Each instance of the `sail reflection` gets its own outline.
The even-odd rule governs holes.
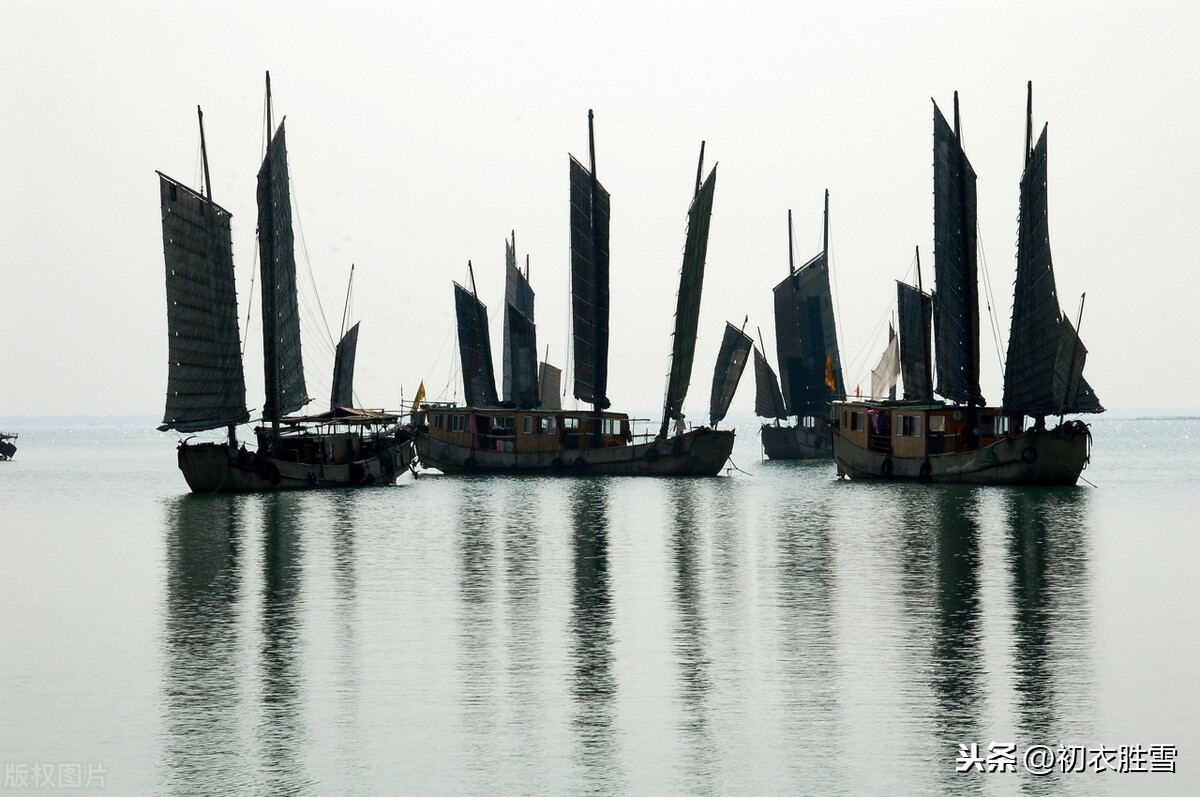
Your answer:
[[[584,782],[581,787],[586,794],[609,794],[625,790],[616,730],[617,679],[613,669],[614,661],[612,628],[613,612],[609,570],[608,531],[608,479],[582,479],[572,484],[571,507],[573,522],[573,591],[570,626],[573,644],[570,653],[574,668],[570,688],[575,705],[572,725],[577,743],[576,760],[583,770]]]
[[[241,515],[244,497],[231,495],[211,496],[183,495],[166,503],[166,600],[163,663],[165,782],[171,791],[189,791],[198,783],[212,783],[214,790],[230,793],[246,789],[254,780],[252,757],[238,719],[243,700],[238,675],[240,636],[237,621],[237,606],[244,576],[243,550],[245,530]]]
[[[1010,491],[1006,503],[1007,534],[1006,541],[1012,590],[1014,683],[1019,749],[1034,745],[1082,744],[1091,737],[1091,729],[1083,726],[1076,718],[1094,716],[1090,686],[1090,608],[1087,595],[1088,569],[1085,514],[1085,490],[1042,488]],[[1046,777],[1026,777],[1024,785],[1027,793],[1061,794],[1075,775],[1056,773]]]
[[[677,608],[675,624],[672,634],[682,710],[679,735],[687,756],[684,766],[683,780],[688,794],[714,794],[714,769],[717,758],[713,739],[711,697],[713,687],[712,658],[708,648],[708,631],[704,608],[703,584],[705,579],[702,557],[705,546],[705,537],[698,515],[698,481],[680,480],[669,484],[670,514],[675,520],[671,536],[671,557],[674,568],[672,590]]]
[[[273,793],[294,793],[312,784],[303,771],[303,761],[296,756],[304,748],[305,735],[301,705],[301,682],[298,608],[303,562],[303,550],[298,529],[302,496],[288,493],[269,493],[262,496],[263,548],[263,572],[260,661],[260,684],[263,706],[257,731],[268,790]]]

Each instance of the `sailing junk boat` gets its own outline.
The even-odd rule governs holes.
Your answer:
[[[1002,407],[987,407],[979,389],[975,174],[962,148],[956,93],[953,130],[934,103],[935,207],[935,274],[937,290],[933,297],[900,282],[898,289],[901,367],[906,395],[902,402],[848,401],[835,404],[834,453],[840,474],[857,479],[896,478],[938,482],[1074,485],[1089,461],[1091,433],[1081,420],[1062,421],[1061,415],[1104,411],[1082,374],[1086,352],[1075,328],[1059,308],[1048,239],[1046,180],[1046,128],[1032,147],[1032,88],[1030,83],[1027,111],[1026,159],[1021,187],[1016,281]],[[929,363],[930,309],[936,338],[937,393],[956,404],[933,401],[932,369]],[[1060,423],[1053,430],[1045,427],[1046,415],[1060,415]],[[1035,420],[1031,428],[1022,428],[1025,415]]]
[[[205,193],[196,192],[159,172],[167,291],[170,356],[166,410],[160,430],[191,432],[228,428],[227,442],[180,442],[177,462],[193,492],[255,491],[391,483],[411,459],[411,443],[394,414],[349,408],[357,325],[339,345],[331,412],[316,417],[289,417],[308,402],[301,359],[292,227],[283,122],[270,140],[258,179],[259,231],[263,311],[266,396],[263,417],[271,428],[257,427],[258,451],[250,451],[236,441],[235,426],[249,421],[238,326],[229,212],[212,201],[202,117],[199,108]],[[269,74],[267,78],[268,130],[271,124]]]
[[[590,169],[570,158],[573,341],[575,356],[574,396],[592,406],[592,410],[559,410],[557,396],[558,371],[543,362],[540,373],[534,373],[535,349],[532,302],[527,280],[512,291],[515,253],[509,259],[510,290],[506,291],[505,402],[497,400],[487,327],[487,310],[471,290],[454,285],[466,407],[427,402],[417,423],[416,448],[422,464],[449,473],[480,472],[557,473],[624,475],[716,475],[731,454],[735,433],[701,427],[688,432],[667,436],[671,420],[680,420],[693,360],[716,169],[701,184],[703,149],[689,220],[677,306],[671,365],[661,430],[655,438],[635,445],[627,414],[608,411],[607,380],[609,321],[609,194],[596,179],[592,115],[589,111]],[[527,388],[528,374],[538,378],[540,398]]]
[[[822,251],[799,269],[795,269],[791,211],[788,215],[789,251],[789,275],[774,288],[776,339],[782,386],[764,356],[756,352],[756,415],[775,421],[761,425],[761,433],[764,452],[769,459],[805,459],[828,458],[832,456],[832,440],[826,424],[831,402],[845,398],[829,277],[828,250],[828,194],[826,190]],[[797,418],[796,425],[779,425],[790,416]]]
[[[0,433],[0,460],[11,460],[17,450],[16,445],[10,441],[18,439],[18,434],[12,434]]]

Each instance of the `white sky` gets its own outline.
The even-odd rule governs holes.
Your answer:
[[[932,275],[931,96],[950,117],[954,90],[959,90],[966,149],[979,176],[980,231],[1002,341],[1008,337],[1027,80],[1034,80],[1034,126],[1049,122],[1050,230],[1060,297],[1071,317],[1087,291],[1081,334],[1090,351],[1086,375],[1108,408],[1196,406],[1200,383],[1194,364],[1200,324],[1195,231],[1200,203],[1200,145],[1197,140],[1200,3],[603,2],[311,3],[3,2],[0,12],[0,415],[161,413],[166,381],[166,321],[156,168],[198,188],[199,148],[195,107],[203,106],[215,200],[232,212],[242,320],[256,263],[254,183],[263,144],[263,75],[271,70],[276,120],[285,115],[299,235],[333,334],[338,335],[348,268],[356,263],[354,317],[362,320],[355,389],[363,405],[396,407],[424,379],[431,398],[440,398],[454,368],[452,280],[465,281],[468,258],[490,313],[498,379],[505,237],[515,228],[519,255],[530,253],[540,347],[563,366],[569,337],[568,151],[587,161],[587,109],[596,112],[598,175],[612,195],[612,330],[609,392],[615,410],[648,411],[661,406],[680,261],[700,140],[707,140],[706,165],[719,164],[697,358],[686,413],[694,421],[706,418],[711,372],[725,319],[761,327],[774,361],[771,288],[787,272],[786,211],[793,208],[801,263],[820,248],[822,192],[831,190],[831,238],[846,383],[867,388],[895,294],[893,280],[907,276],[918,244],[927,284]],[[305,316],[309,392],[325,407],[332,357]],[[255,296],[247,348],[249,404],[262,407],[260,304]],[[1001,399],[999,359],[984,320],[983,391],[992,403]],[[752,377],[746,376],[732,410],[753,409]]]

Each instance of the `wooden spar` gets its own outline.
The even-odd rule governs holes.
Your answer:
[[[1027,83],[1028,92],[1027,93],[1027,117],[1025,155],[1026,163],[1032,154],[1032,148],[1033,144],[1032,139],[1032,80]]]
[[[589,108],[588,117],[590,184],[589,211],[589,221],[593,246],[595,241],[595,210],[596,196],[598,192],[598,182],[596,174],[596,164],[594,134],[594,117],[593,110]],[[593,404],[594,419],[593,424],[593,445],[598,448],[603,444],[602,424],[603,418],[603,408],[598,396],[594,396],[596,400]],[[605,392],[607,392],[607,378],[605,378]],[[607,357],[607,347],[605,347],[605,357]],[[603,366],[607,369],[607,363]],[[592,392],[596,392],[594,386]]]
[[[794,257],[794,245],[793,234],[792,211],[788,208],[788,248],[789,270],[789,274],[795,274]]]
[[[468,267],[469,275],[471,283],[472,294],[477,300],[477,293],[475,280],[473,270],[472,262],[469,259],[468,263]]]
[[[203,121],[203,114],[200,106],[198,104],[197,108],[200,136],[200,143],[204,177],[205,195],[209,202],[212,203],[212,196],[210,175],[206,149],[206,145]]]
[[[924,374],[924,394],[932,399],[933,395],[932,354],[925,340],[925,330],[932,327],[932,319],[926,319],[926,306],[924,300],[923,287],[918,244],[915,249],[918,290],[918,297],[921,316],[921,344],[923,348]]]
[[[824,199],[823,243],[822,251],[827,261],[828,257],[829,225],[829,192],[826,188]]]
[[[270,75],[268,70],[266,73],[266,111],[267,139],[268,144],[274,132]]]
[[[339,339],[346,334],[346,327],[350,305],[354,272],[354,265],[352,262],[349,276],[343,315]]]
[[[701,185],[703,164],[704,157],[705,141],[702,140],[701,145],[694,192],[694,197],[698,196]]]

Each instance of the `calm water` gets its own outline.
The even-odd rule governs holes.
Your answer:
[[[1097,420],[1092,489],[949,488],[836,482],[832,466],[760,462],[754,424],[741,426],[735,460],[745,474],[690,480],[454,478],[427,476],[372,490],[227,497],[190,497],[174,464],[173,436],[117,427],[22,429],[17,460],[0,463],[0,755],[10,792],[48,791],[79,770],[89,791],[122,794],[824,794],[1194,794],[1200,791],[1200,533],[1200,420]],[[1175,745],[1177,773],[1027,774],[1021,755],[1034,744],[1102,747]],[[955,773],[960,744],[1015,744],[1017,773]]]

